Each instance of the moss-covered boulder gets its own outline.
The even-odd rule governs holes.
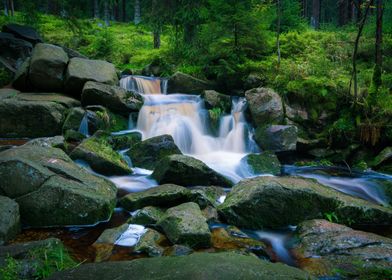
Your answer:
[[[142,137],[141,133],[137,132],[133,132],[124,134],[116,135],[111,135],[109,139],[109,141],[114,150],[121,150],[128,149],[140,142],[142,141]]]
[[[75,57],[75,58],[70,59],[66,73],[65,86],[65,90],[69,93],[76,96],[81,96],[83,88],[86,82],[93,81],[105,84],[114,85],[118,84],[118,77],[114,65],[105,61],[97,60],[91,60],[80,58]]]
[[[264,227],[277,228],[284,226],[297,224],[305,220],[317,218],[322,218],[328,214],[333,213],[341,223],[357,225],[366,224],[377,224],[392,225],[392,210],[366,201],[361,199],[352,197],[324,186],[311,179],[305,179],[293,177],[258,177],[244,180],[237,184],[228,195],[224,203],[218,207],[219,212],[229,223],[240,227],[258,229]]]
[[[84,85],[82,94],[81,98],[83,106],[94,105],[101,105],[106,107],[113,112],[128,117],[131,112],[138,112],[143,105],[143,101],[142,97],[138,94],[130,92],[124,89],[119,87],[91,81],[89,81]]]
[[[112,279],[125,280],[129,279],[150,280],[166,279],[177,280],[189,279],[198,280],[212,279],[221,280],[225,280],[229,279],[234,280],[252,279],[265,280],[313,279],[309,274],[299,269],[282,264],[265,261],[253,256],[247,256],[231,252],[223,253],[195,253],[188,256],[174,257],[165,257],[141,259],[130,261],[101,263],[99,264],[83,264],[74,269],[57,273],[48,279],[72,279],[87,280],[99,278],[102,279]]]
[[[214,186],[200,186],[196,187],[192,187],[188,188],[190,191],[190,200],[198,204],[202,209],[208,206],[212,206],[215,207],[219,204],[219,200],[222,196],[226,196],[226,192],[225,191],[222,187]]]
[[[231,107],[231,97],[220,93],[214,90],[206,90],[202,92],[202,96],[204,99],[207,109],[219,108],[222,112],[230,113]]]
[[[170,184],[166,184],[152,188],[142,192],[128,194],[120,200],[120,205],[125,209],[129,211],[134,211],[142,208],[148,206],[171,207],[180,204],[189,200],[190,191],[183,187],[176,185]]]
[[[281,165],[278,158],[277,157],[274,152],[269,151],[265,151],[260,154],[250,154],[244,157],[241,161],[247,164],[250,168],[253,174],[258,175],[262,174],[266,174],[279,175],[281,172]]]
[[[177,72],[169,78],[168,85],[168,93],[179,93],[200,94],[202,91],[215,88],[214,84],[208,81],[202,80],[180,72]]]
[[[90,166],[93,170],[104,175],[128,175],[132,173],[132,171],[126,162],[119,153],[112,149],[108,141],[108,135],[104,133],[97,132],[94,136],[86,139],[75,148],[70,155],[72,159],[78,159],[86,161]]]
[[[325,220],[312,220],[303,222],[299,225],[296,232],[297,238],[297,242],[294,248],[294,252],[299,261],[300,267],[305,270],[319,277],[328,277],[339,276],[362,279],[384,279],[387,275],[392,276],[391,260],[392,252],[392,239],[380,236],[372,233],[355,230],[345,226],[329,222]],[[378,278],[372,278],[378,275]]]
[[[175,143],[173,138],[169,135],[161,135],[143,141],[132,146],[130,150],[126,154],[131,158],[133,165],[139,167],[151,170],[154,170],[157,166],[160,160],[167,156],[178,154],[182,154],[181,152]]]
[[[232,186],[232,182],[209,167],[201,161],[192,157],[183,155],[172,155],[166,157],[159,161],[152,175],[153,178],[157,180],[160,184],[171,183],[186,186],[219,186],[228,187]]]
[[[153,225],[157,223],[162,217],[165,211],[161,208],[152,206],[148,206],[136,211],[130,220],[130,223],[134,224],[145,225]]]
[[[89,225],[109,219],[114,208],[117,190],[114,184],[103,178],[95,176],[75,164],[62,150],[54,148],[26,145],[4,151],[0,155],[0,194],[14,199],[19,204],[22,222],[27,225],[35,227],[50,226]]]
[[[152,257],[157,257],[162,256],[164,252],[164,248],[159,244],[162,242],[167,241],[166,237],[157,231],[152,229],[148,229],[146,233],[141,237],[139,241],[136,245],[134,249],[136,252],[145,253],[149,256]]]
[[[370,163],[371,166],[374,167],[381,172],[392,174],[392,147],[387,147],[381,151]]]
[[[0,91],[0,137],[9,138],[29,138],[44,137],[60,135],[62,126],[68,109],[81,104],[76,100],[61,94],[39,93],[23,93],[10,89],[4,89]]]
[[[83,119],[86,113],[86,111],[81,107],[76,107],[70,109],[67,115],[62,128],[62,131],[65,132],[68,130],[80,131],[79,130],[80,126]]]
[[[68,56],[61,47],[56,46],[48,44],[39,43],[35,47],[32,53],[29,70],[29,79],[34,87],[40,90],[47,91],[47,92],[54,91],[62,91],[63,87],[64,73],[67,66],[69,60]]]
[[[24,91],[28,91],[32,89],[32,86],[29,78],[29,74],[31,58],[29,57],[20,65],[15,73],[14,78],[12,83],[13,87],[19,90]]]
[[[284,112],[281,98],[276,92],[271,89],[262,87],[249,90],[245,94],[251,113],[253,121],[257,126],[262,126],[268,124],[278,124],[282,122],[284,117]]]
[[[198,248],[209,247],[211,243],[211,233],[208,225],[198,205],[193,202],[189,202],[168,209],[158,224],[163,230],[170,241],[174,244],[181,244],[189,246],[192,248]]]
[[[32,27],[13,23],[10,23],[2,26],[2,31],[5,32],[12,34],[18,38],[25,40],[33,44],[42,43],[43,41],[42,37],[40,35],[37,30]]]
[[[19,205],[13,200],[7,197],[0,196],[0,246],[13,238],[20,232],[21,228],[20,220]]]
[[[270,125],[268,126],[258,127],[256,130],[255,139],[262,149],[267,150],[278,152],[292,151],[296,150],[297,141],[298,135],[298,127],[291,125]]]
[[[64,150],[62,151],[66,151],[67,149],[67,145],[65,142],[65,138],[62,136],[57,136],[53,137],[37,138],[36,138],[27,142],[25,145],[26,146],[30,146],[49,147],[58,148]]]

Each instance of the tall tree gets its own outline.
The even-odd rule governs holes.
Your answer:
[[[377,90],[381,85],[382,81],[381,79],[382,65],[383,61],[382,54],[382,34],[383,12],[383,1],[381,0],[376,0],[377,11],[376,14],[376,33],[375,54],[375,66],[373,78],[373,82]]]
[[[8,3],[9,5],[8,0],[3,0],[4,8],[4,15],[7,16],[9,15],[9,8]]]
[[[278,69],[280,68],[281,56],[280,40],[281,26],[281,1],[279,0],[277,0],[277,43],[276,41],[277,47],[277,52],[278,64],[277,62]]]
[[[126,20],[126,4],[127,4],[126,0],[122,0],[122,21],[125,22]]]
[[[140,0],[135,0],[134,5],[134,22],[137,26],[141,21],[141,5]]]
[[[110,17],[109,4],[109,0],[103,0],[104,2],[104,20],[106,25],[108,26],[109,24]]]
[[[320,25],[321,6],[321,0],[313,0],[312,9],[311,26],[315,29],[319,29]]]
[[[94,13],[94,18],[99,19],[97,18],[101,18],[100,17],[99,1],[98,0],[94,0],[93,6],[95,7],[93,7]]]

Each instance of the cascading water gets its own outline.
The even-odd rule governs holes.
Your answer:
[[[252,134],[250,128],[245,120],[244,113],[247,104],[245,98],[237,98],[233,99],[232,110],[231,114],[222,116],[220,123],[219,134],[216,138],[209,133],[208,111],[204,107],[204,102],[201,96],[180,94],[156,94],[157,84],[162,80],[143,79],[139,77],[130,76],[121,80],[121,85],[127,89],[142,93],[144,98],[144,105],[140,111],[137,124],[136,129],[142,133],[144,140],[159,135],[168,134],[172,136],[179,149],[185,154],[190,155],[201,160],[214,169],[236,182],[243,178],[240,162],[245,155],[251,152],[258,152],[257,146],[252,139]]]
[[[167,92],[167,83],[168,83],[167,79],[161,79],[152,77],[136,76],[129,76],[122,78],[120,81],[120,85],[122,88],[142,94],[166,94]]]
[[[88,113],[87,111],[84,115],[79,128],[79,132],[84,135],[88,137],[89,136],[88,119]]]

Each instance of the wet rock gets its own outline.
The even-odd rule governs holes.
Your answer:
[[[203,215],[206,219],[208,223],[213,222],[219,222],[219,216],[218,212],[216,208],[211,206],[208,206],[201,210]]]
[[[120,280],[133,279],[147,280],[170,279],[174,280],[193,279],[197,280],[208,279],[225,280],[229,279],[233,280],[246,279],[274,280],[301,279],[313,279],[309,274],[299,269],[278,263],[272,263],[264,261],[252,256],[246,256],[229,252],[231,253],[195,253],[188,256],[176,257],[165,257],[140,259],[132,261],[112,262],[97,264],[83,264],[74,269],[54,274],[48,279],[72,279],[87,280],[94,279],[98,277],[102,279],[115,279]]]
[[[327,141],[325,138],[311,139],[307,139],[299,137],[297,139],[297,150],[300,152],[307,152],[311,150],[313,150],[317,148],[327,147]]]
[[[20,232],[21,228],[20,220],[19,207],[17,203],[13,200],[7,197],[0,196],[0,245],[2,245],[10,240],[16,236]]]
[[[30,93],[20,93],[10,89],[4,89],[0,94],[0,120],[0,137],[9,138],[29,138],[44,137],[60,135],[64,119],[68,108],[80,105],[78,101],[60,94]]]
[[[138,252],[145,253],[149,256],[152,257],[158,257],[163,255],[164,249],[163,247],[158,244],[163,241],[167,238],[160,233],[155,230],[151,229],[148,229],[146,233],[141,237],[139,241],[136,245],[134,249],[134,250]]]
[[[66,145],[65,140],[63,136],[56,136],[54,137],[38,138],[28,141],[25,145],[27,146],[32,145],[30,146],[49,147],[58,148],[63,150],[64,152],[66,149]]]
[[[353,278],[370,276],[373,271],[378,270],[381,278],[381,274],[382,270],[388,270],[391,274],[392,250],[392,239],[376,235],[377,234],[354,230],[348,227],[323,220],[310,220],[300,224],[297,230],[298,242],[294,247],[294,251],[298,259],[301,268],[317,276],[337,276],[337,271],[341,271],[345,275]]]
[[[164,251],[164,255],[167,256],[184,256],[192,254],[194,252],[191,248],[187,247],[189,246],[179,245],[176,244],[168,248]]]
[[[12,70],[14,73],[31,54],[33,48],[32,44],[24,40],[22,40],[9,33],[0,32],[0,56],[2,63],[6,64],[8,69]]]
[[[130,132],[132,133],[128,133],[119,135],[112,135],[109,140],[110,143],[114,150],[121,150],[128,149],[140,142],[142,141],[142,137],[141,133],[137,132]]]
[[[12,84],[14,88],[15,88],[22,91],[27,91],[32,89],[32,87],[31,83],[29,79],[29,74],[31,58],[30,57],[26,59],[25,59],[23,63],[19,66],[15,74],[15,76]]]
[[[216,207],[219,203],[218,201],[221,197],[226,195],[226,193],[223,188],[215,186],[210,186],[206,187],[195,187],[189,188],[191,195],[190,193],[191,200],[199,205],[202,209],[208,206],[212,206]]]
[[[100,262],[108,260],[111,256],[115,245],[115,243],[123,233],[127,230],[129,225],[128,224],[124,224],[122,225],[114,228],[106,229],[91,246],[94,247],[95,251],[95,262]]]
[[[262,88],[258,88],[252,89],[246,92],[245,95],[248,102],[252,117],[253,121],[257,126],[261,126],[267,124],[277,124],[282,122],[284,117],[284,112],[281,97],[275,92],[272,89],[260,87]]]
[[[169,78],[168,85],[168,93],[180,93],[199,94],[204,90],[212,89],[216,86],[214,84],[208,81],[201,80],[197,78],[191,76],[180,72],[177,72]]]
[[[213,90],[206,90],[202,92],[202,96],[204,99],[207,109],[219,108],[222,112],[230,113],[231,107],[231,100],[230,96],[225,95]]]
[[[228,187],[232,186],[232,182],[210,168],[201,161],[189,156],[181,155],[172,155],[166,157],[159,161],[152,175],[153,178],[157,180],[160,184],[171,183],[186,186],[219,186]]]
[[[224,203],[218,207],[219,212],[227,221],[230,224],[246,228],[258,229],[263,227],[272,228],[277,228],[289,225],[294,225],[305,220],[317,218],[321,218],[327,213],[334,213],[341,223],[357,225],[364,224],[380,224],[388,225],[392,224],[392,210],[361,199],[352,197],[324,186],[311,179],[304,179],[293,177],[258,177],[244,180],[237,184],[228,195]]]
[[[10,33],[19,38],[27,41],[33,44],[42,43],[43,41],[42,37],[40,35],[37,31],[37,30],[32,27],[28,26],[25,26],[17,24],[11,23],[12,24],[7,24],[2,27],[2,31],[5,32]]]
[[[81,107],[76,107],[70,109],[67,115],[62,128],[62,131],[65,132],[68,130],[70,130],[79,131],[79,130],[82,120],[84,117],[86,113],[86,111]]]
[[[188,202],[168,209],[158,224],[163,230],[170,241],[175,244],[181,244],[189,246],[192,248],[198,248],[209,247],[211,243],[211,233],[205,218],[202,214],[198,205],[192,202]]]
[[[89,81],[84,85],[83,92],[81,97],[83,106],[94,105],[102,105],[104,106],[113,112],[128,117],[131,112],[138,112],[143,104],[143,100],[141,96],[135,93],[129,92],[126,90],[117,86],[113,86],[97,82]]]
[[[29,71],[29,79],[35,88],[49,92],[52,91],[62,91],[63,85],[64,76],[64,72],[67,66],[68,60],[68,56],[63,49],[57,46],[46,44],[39,43],[35,47],[32,53]]]
[[[269,151],[265,151],[260,154],[250,154],[244,157],[241,161],[248,164],[248,165],[251,169],[254,175],[255,174],[265,174],[280,175],[281,171],[281,165],[278,158],[277,157],[274,152]]]
[[[76,96],[80,96],[85,83],[89,81],[93,81],[105,84],[111,85],[115,85],[118,83],[118,79],[116,71],[114,65],[105,61],[97,60],[91,60],[80,58],[71,58],[66,73],[65,88],[66,92]]]
[[[255,140],[263,149],[278,152],[291,151],[296,150],[298,130],[296,126],[288,125],[269,125],[271,126],[259,127],[256,130]]]
[[[371,162],[371,166],[373,166],[377,168],[379,170],[383,172],[390,173],[391,175],[392,171],[392,147],[388,147],[384,149],[374,158],[375,159]]]
[[[134,224],[145,225],[153,225],[157,223],[162,217],[164,213],[164,210],[158,207],[151,206],[147,206],[139,210],[134,214],[130,220],[130,223]]]
[[[6,150],[0,154],[0,193],[16,200],[19,205],[22,221],[27,225],[36,227],[49,226],[89,225],[106,220],[111,216],[115,203],[117,188],[109,181],[103,178],[92,175],[84,169],[79,167],[60,149],[28,145]]]
[[[262,87],[264,83],[265,79],[260,75],[255,73],[252,73],[248,75],[244,82],[244,86],[245,90],[249,90]]]
[[[286,117],[291,121],[299,123],[303,123],[309,121],[309,115],[306,109],[298,105],[294,104],[290,106],[286,104],[285,103],[285,107]]]
[[[101,174],[110,176],[113,175],[128,175],[132,173],[132,171],[129,167],[127,163],[118,152],[114,151],[107,140],[108,136],[107,134],[98,132],[93,136],[86,139],[75,148],[70,155],[71,158],[75,160],[78,159],[86,161],[90,166],[93,170]]]
[[[167,156],[178,154],[182,154],[181,152],[175,143],[173,138],[169,135],[162,135],[156,137],[150,138],[134,145],[126,154],[130,157],[134,166],[143,168],[151,170],[154,170],[162,159]]]
[[[142,192],[128,194],[120,200],[120,203],[123,208],[129,211],[134,211],[142,208],[148,206],[169,207],[177,205],[189,200],[190,191],[183,187],[171,184],[167,184],[156,187],[147,190]]]

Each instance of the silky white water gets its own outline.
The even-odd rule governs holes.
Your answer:
[[[234,98],[232,104],[232,110],[230,115],[222,115],[220,119],[219,130],[218,135],[212,135],[210,125],[208,110],[205,109],[203,100],[200,96],[183,94],[155,94],[161,83],[159,79],[154,80],[150,78],[145,79],[131,76],[121,80],[121,85],[127,89],[136,91],[142,94],[144,99],[144,104],[139,113],[136,129],[141,132],[143,136],[143,140],[157,136],[167,134],[172,136],[176,144],[183,153],[194,157],[201,160],[215,170],[224,175],[236,183],[243,178],[245,174],[249,174],[240,163],[242,158],[249,153],[258,151],[257,146],[252,139],[252,135],[251,130],[245,119],[244,113],[247,104],[245,98]]]

